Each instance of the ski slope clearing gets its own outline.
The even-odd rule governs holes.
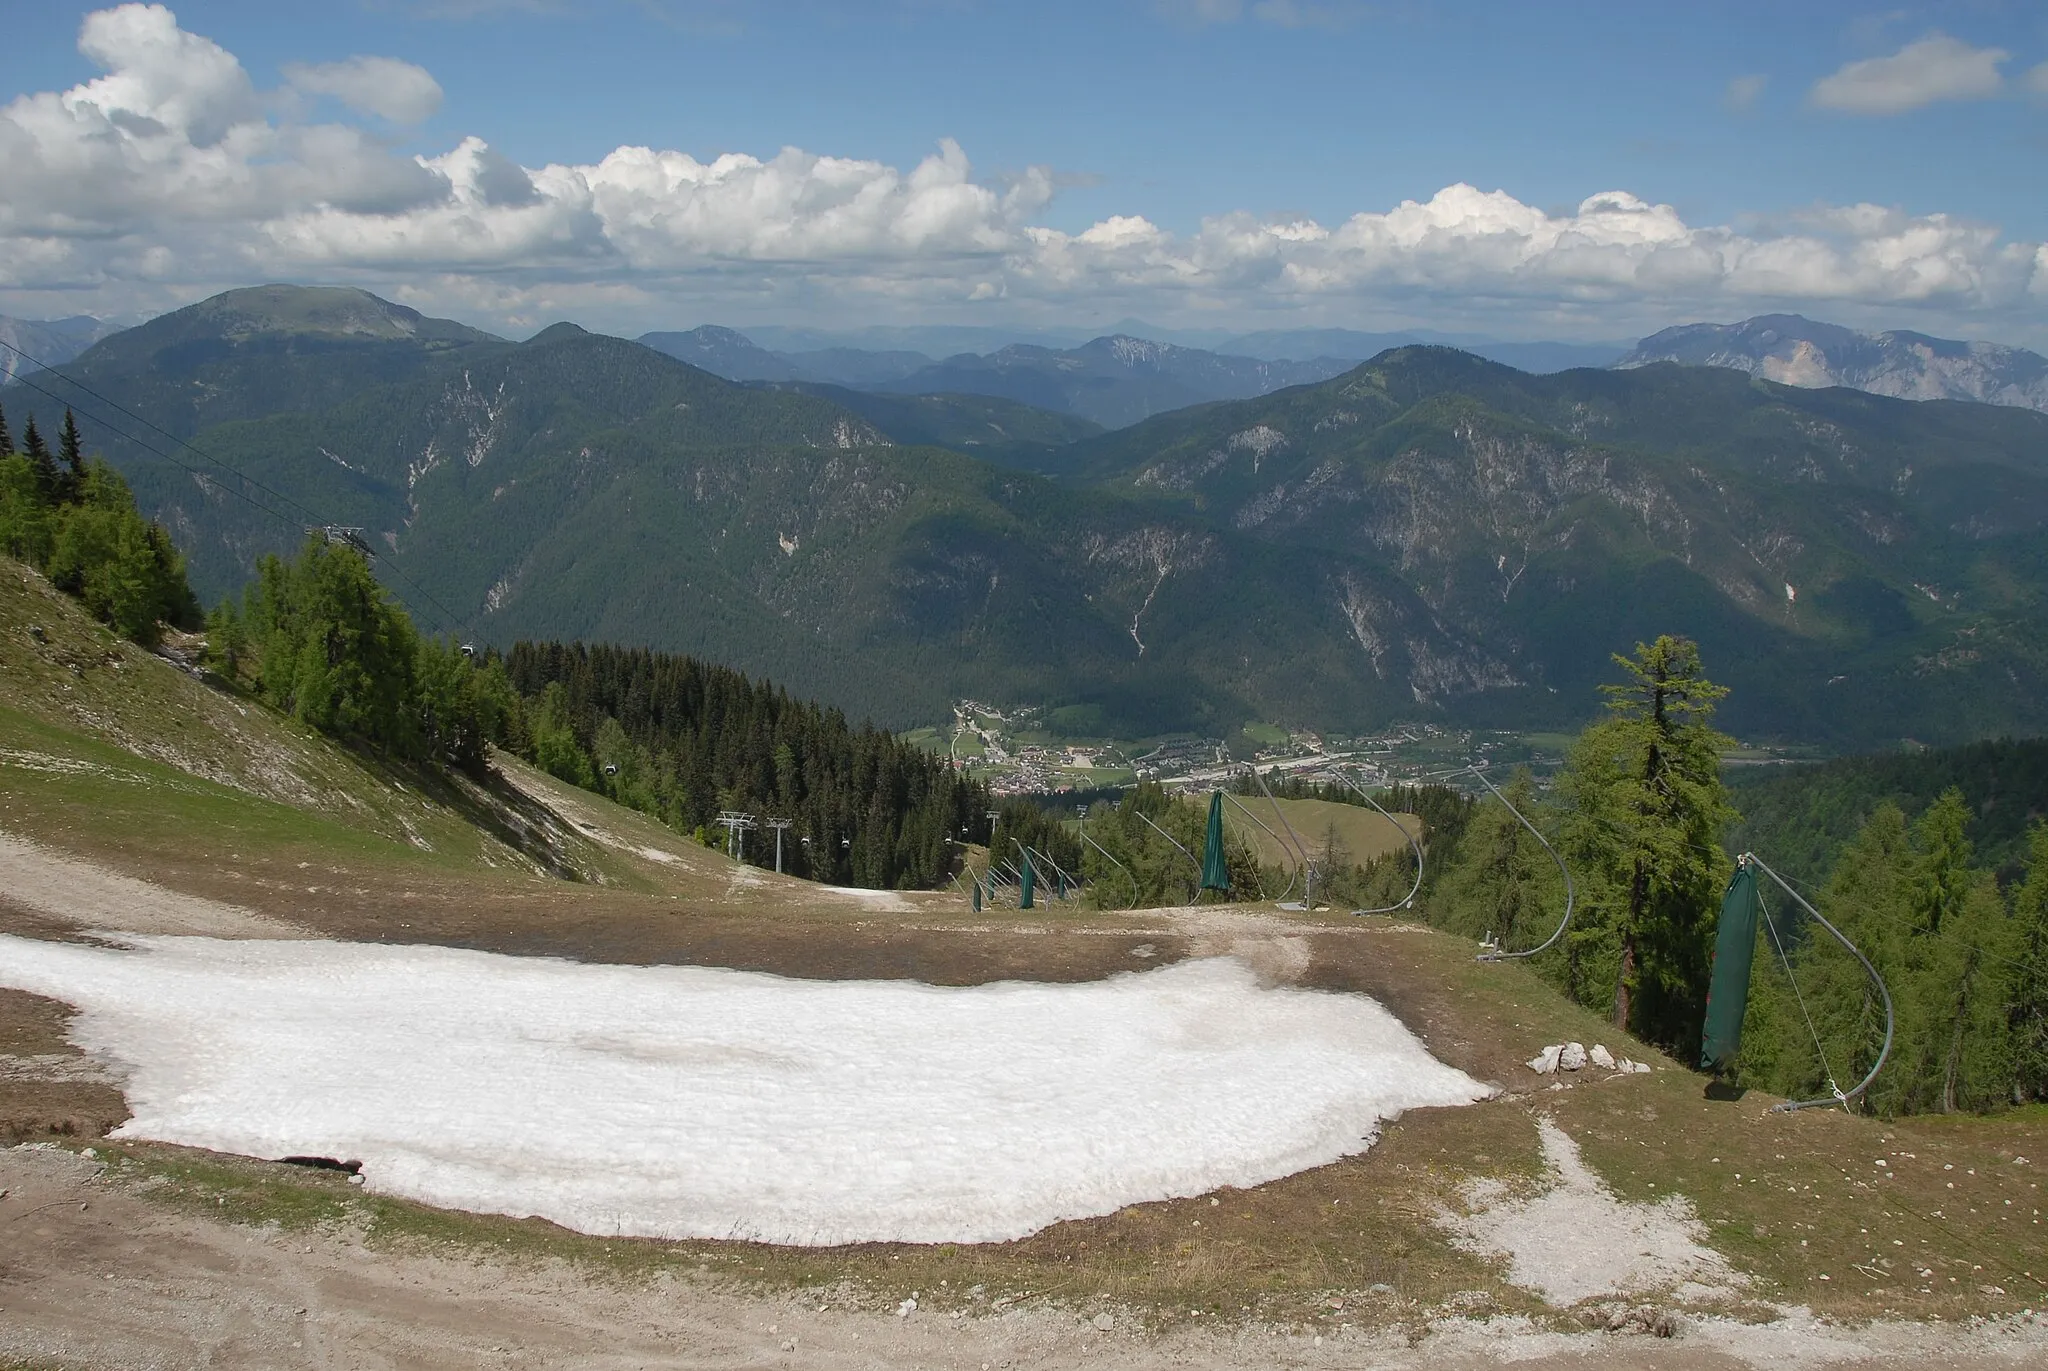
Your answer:
[[[119,1134],[267,1158],[306,1154],[360,1161],[368,1187],[450,1208],[541,1217],[586,1233],[831,1245],[864,1241],[987,1242],[1018,1238],[1061,1220],[1110,1213],[1134,1203],[1259,1184],[1366,1150],[1382,1122],[1412,1108],[1473,1103],[1489,1091],[1436,1058],[1371,998],[1266,986],[1241,962],[1221,957],[1067,986],[1012,981],[959,989],[900,982],[801,981],[723,969],[592,965],[418,946],[150,937],[123,949],[0,937],[0,984],[78,1005],[72,1038],[125,1068],[132,1118]]]

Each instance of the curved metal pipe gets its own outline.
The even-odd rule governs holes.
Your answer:
[[[1246,767],[1251,773],[1285,831],[1300,860],[1304,883],[1304,909],[1311,908],[1314,903],[1313,883],[1314,879],[1314,867],[1307,855],[1306,849],[1295,833],[1265,781],[1263,775],[1254,765],[1247,763]]]
[[[1171,845],[1190,861],[1197,873],[1196,897],[1199,897],[1199,882],[1202,871],[1202,865],[1185,846],[1181,844],[1162,828],[1152,821],[1140,811],[1135,811],[1139,818],[1168,841]]]
[[[1138,902],[1142,897],[1142,891],[1135,876],[1125,865],[1098,842],[1088,835],[1083,827],[1078,831],[1082,840],[1114,864],[1131,881],[1132,893],[1132,902],[1127,908],[1134,911],[1138,906]]]
[[[1067,873],[1049,855],[1038,849],[1030,847],[1013,838],[1011,841],[1023,852],[1033,859],[1042,863],[1058,875],[1069,886],[1078,891],[1080,883]]]
[[[1394,912],[1409,906],[1419,893],[1424,874],[1424,852],[1418,835],[1409,831],[1367,791],[1352,780],[1342,769],[1332,769],[1340,779],[1401,832],[1411,848],[1415,859],[1415,879],[1410,891],[1402,900],[1392,905],[1369,909],[1356,909],[1352,911],[1354,917]]]
[[[1228,791],[1223,791],[1224,799],[1246,817],[1256,824],[1284,850],[1284,845],[1277,834],[1232,795]],[[1288,884],[1276,899],[1284,899],[1299,875],[1298,871],[1289,874]],[[1263,902],[1267,897],[1260,881],[1260,897]]]
[[[1495,961],[1530,958],[1546,950],[1562,938],[1572,919],[1575,902],[1575,888],[1568,866],[1550,843],[1484,774],[1484,767],[1475,765],[1467,768],[1536,839],[1560,870],[1565,883],[1566,897],[1564,912],[1559,924],[1550,936],[1537,946],[1523,951],[1505,952],[1497,949],[1480,954],[1479,961]]]
[[[1878,988],[1886,1012],[1886,1033],[1878,1058],[1864,1078],[1848,1092],[1837,1091],[1833,1096],[1803,1101],[1786,1101],[1774,1106],[1770,1112],[1792,1112],[1818,1106],[1840,1104],[1845,1108],[1868,1089],[1884,1066],[1893,1045],[1895,1029],[1895,1012],[1887,985],[1864,953],[1788,883],[1753,853],[1743,853],[1738,862],[1751,863],[1775,882],[1817,922],[1854,956]]]

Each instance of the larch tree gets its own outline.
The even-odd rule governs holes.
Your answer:
[[[1710,971],[1718,901],[1732,865],[1719,846],[1720,834],[1733,817],[1719,774],[1719,755],[1732,741],[1712,726],[1715,708],[1728,691],[1705,678],[1697,645],[1688,639],[1666,635],[1615,661],[1627,675],[1622,683],[1604,686],[1609,716],[1587,728],[1573,747],[1560,787],[1571,812],[1569,840],[1581,862],[1591,867],[1589,918],[1575,956],[1592,952],[1584,940],[1597,939],[1613,964],[1611,1014],[1614,1024],[1687,1058],[1696,1053]]]

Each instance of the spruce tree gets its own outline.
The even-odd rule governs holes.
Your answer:
[[[60,453],[63,469],[59,474],[59,496],[66,501],[75,501],[83,490],[86,476],[80,437],[73,412],[67,407],[60,437]]]
[[[4,409],[0,409],[0,457],[4,457],[14,452],[13,439],[5,418]]]
[[[60,486],[59,470],[54,459],[38,430],[32,415],[25,428],[23,454],[29,459],[39,493],[46,503],[55,503]]]

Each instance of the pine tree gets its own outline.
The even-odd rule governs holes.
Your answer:
[[[14,451],[13,439],[4,414],[4,409],[0,409],[0,457],[5,457]]]
[[[58,497],[66,502],[75,501],[83,490],[86,475],[80,437],[73,412],[67,406],[63,428],[60,435],[60,455],[63,468],[58,474]]]
[[[58,468],[31,416],[25,429],[23,455],[28,458],[41,496],[46,503],[55,503],[59,492],[60,484]]]

